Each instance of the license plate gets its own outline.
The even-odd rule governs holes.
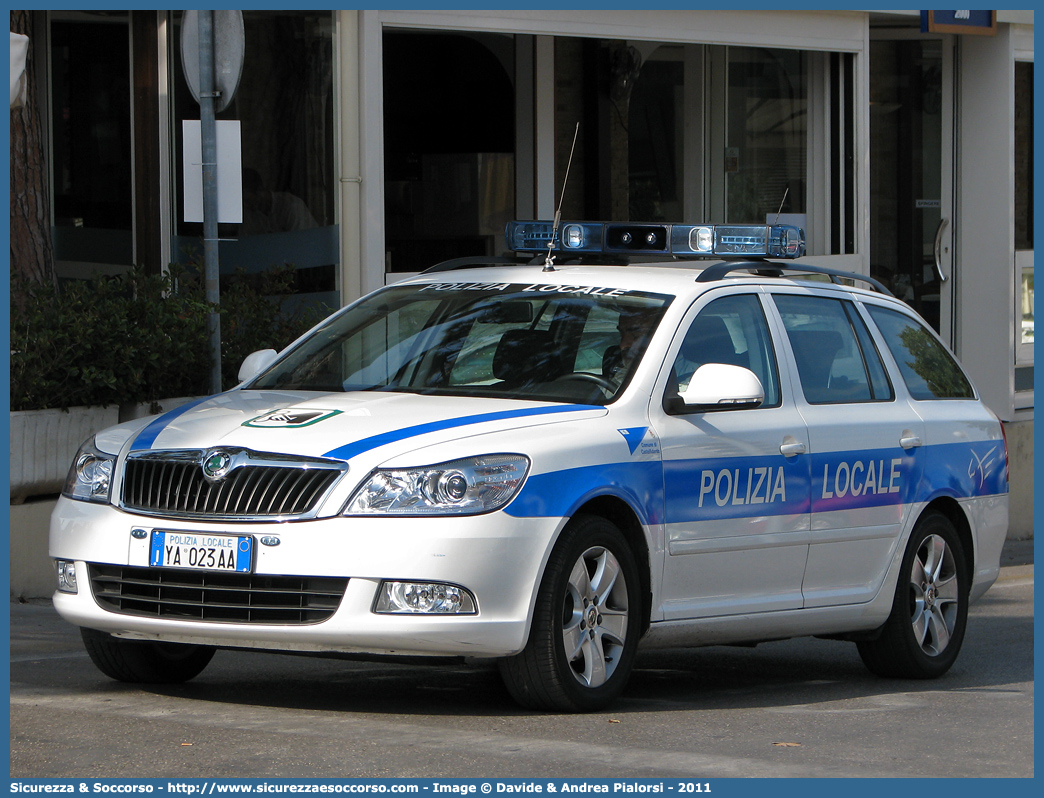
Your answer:
[[[210,571],[222,571],[250,573],[252,564],[253,538],[248,536],[232,536],[166,531],[152,531],[149,562],[152,567],[168,567]]]

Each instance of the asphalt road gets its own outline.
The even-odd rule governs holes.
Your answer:
[[[518,709],[503,689],[495,669],[479,666],[420,666],[313,659],[281,655],[221,651],[203,674],[188,685],[149,689],[112,682],[92,668],[75,629],[59,619],[48,602],[11,605],[11,777],[237,778],[242,777],[562,778],[687,777],[702,780],[731,777],[1033,777],[1033,565],[1006,566],[997,585],[972,609],[963,652],[949,675],[935,682],[886,681],[864,670],[853,644],[807,639],[764,644],[753,649],[719,647],[642,654],[625,696],[608,711],[591,715],[538,714]]]

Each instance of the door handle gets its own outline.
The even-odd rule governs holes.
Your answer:
[[[791,439],[790,441],[786,441],[780,445],[780,451],[784,456],[789,457],[806,453],[807,449],[806,445],[802,442]]]
[[[942,217],[937,228],[934,244],[934,262],[935,268],[941,282],[945,282],[949,279],[944,273],[942,269],[941,256],[941,247],[943,234],[944,230],[948,223],[948,218]]]
[[[922,439],[918,436],[906,431],[900,439],[900,446],[904,449],[909,449],[919,447],[922,445]]]

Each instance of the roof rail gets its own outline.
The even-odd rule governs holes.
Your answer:
[[[784,272],[791,272],[826,275],[830,277],[832,283],[838,284],[840,279],[845,279],[867,283],[882,294],[892,296],[891,291],[876,279],[865,275],[833,269],[826,267],[796,262],[783,263],[763,261],[743,260],[745,261],[725,261],[714,264],[704,269],[696,279],[697,282],[711,282],[720,280],[733,271],[742,270],[751,270],[761,275],[782,277]]]

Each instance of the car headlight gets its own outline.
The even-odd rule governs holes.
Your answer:
[[[356,491],[344,512],[348,515],[395,515],[418,516],[479,514],[495,511],[507,504],[520,489],[529,467],[529,459],[521,455],[499,454],[464,459],[428,466],[404,469],[380,469],[374,472],[363,486]]]
[[[92,437],[80,447],[68,474],[63,490],[63,495],[76,500],[108,503],[110,499],[112,473],[116,456],[104,453],[97,449]]]

